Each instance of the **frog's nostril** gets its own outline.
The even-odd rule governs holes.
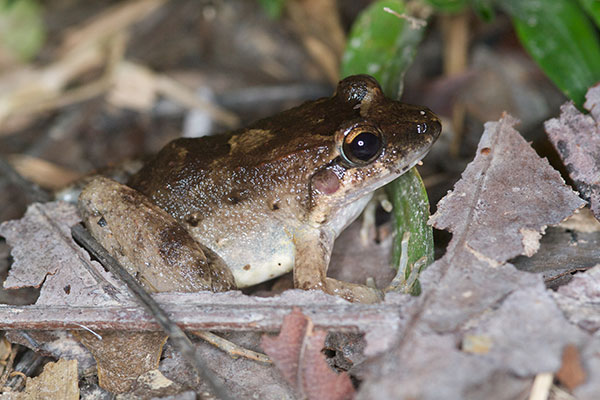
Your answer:
[[[418,134],[424,134],[428,129],[428,125],[425,123],[419,123],[418,125],[417,123],[416,129]]]

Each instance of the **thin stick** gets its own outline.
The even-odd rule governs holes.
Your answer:
[[[235,358],[239,356],[263,363],[271,364],[272,360],[267,355],[247,349],[208,331],[193,331],[191,333],[201,338],[216,347],[227,353],[231,356]]]
[[[212,389],[215,396],[221,399],[230,400],[231,398],[227,393],[223,385],[220,381],[204,361],[199,357],[193,344],[182,329],[172,322],[168,315],[160,306],[145,290],[137,280],[133,277],[100,245],[82,225],[75,225],[71,230],[73,238],[95,257],[97,258],[102,265],[124,282],[139,301],[153,316],[170,338],[174,346],[180,353],[195,369],[199,375]]]

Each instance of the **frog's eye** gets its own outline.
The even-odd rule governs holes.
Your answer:
[[[347,131],[343,139],[342,152],[343,158],[350,164],[354,166],[360,166],[368,164],[378,157],[381,153],[384,145],[382,136],[379,130],[372,126],[367,126],[360,124],[354,126]]]

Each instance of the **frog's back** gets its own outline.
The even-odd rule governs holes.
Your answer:
[[[332,141],[331,136],[338,124],[339,118],[350,118],[336,113],[334,118],[328,116],[330,99],[320,99],[281,113],[276,116],[258,121],[246,128],[225,134],[198,138],[180,138],[169,143],[130,180],[129,185],[147,196],[174,216],[181,219],[191,212],[209,213],[218,208],[233,206],[245,201],[284,191],[293,194],[300,201],[305,201],[308,195],[306,182],[319,164],[327,161]]]

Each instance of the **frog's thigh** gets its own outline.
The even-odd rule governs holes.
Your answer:
[[[138,278],[148,290],[155,292],[175,291],[184,292],[193,292],[201,290],[223,291],[234,288],[233,276],[224,263],[209,264],[202,249],[182,226],[169,214],[155,205],[146,197],[133,189],[106,178],[97,177],[84,188],[79,200],[79,211],[88,230],[130,273]]]

